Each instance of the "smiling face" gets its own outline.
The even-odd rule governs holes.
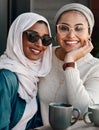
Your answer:
[[[57,40],[61,47],[67,52],[69,52],[80,47],[84,45],[84,41],[90,38],[89,31],[88,23],[86,19],[83,14],[79,13],[81,12],[73,11],[68,11],[70,12],[66,12],[62,14],[57,23],[57,25],[66,25],[64,26],[57,26],[57,32],[56,34]],[[61,32],[61,34],[59,30],[62,30],[64,33]]]
[[[31,43],[33,42],[28,41],[26,34],[23,34],[23,50],[24,54],[28,59],[32,60],[36,60],[40,59],[43,55],[45,50],[46,50],[48,46],[44,46],[42,43],[42,41],[40,38],[37,42]],[[47,34],[48,36],[49,34],[49,33],[47,25],[43,22],[38,22],[36,23],[30,28],[27,30],[32,30],[38,32],[39,36],[41,37]]]

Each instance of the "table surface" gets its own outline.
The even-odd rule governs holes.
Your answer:
[[[66,129],[67,130],[99,130],[99,127],[91,126],[93,125],[90,126],[86,124],[85,124],[83,120],[79,120],[78,122],[71,126]],[[49,126],[44,126],[40,127],[33,129],[34,130],[54,130]]]

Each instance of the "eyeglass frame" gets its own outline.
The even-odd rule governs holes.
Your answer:
[[[77,34],[77,31],[75,31],[75,29],[77,26],[81,26],[79,25],[74,26],[76,27],[71,27],[63,23],[58,24],[56,25],[56,29],[59,34],[61,34],[58,28],[59,28],[60,25],[64,25],[65,26],[69,29],[67,33],[67,34],[66,33],[66,32],[63,34],[67,35],[69,34],[71,30],[75,32],[77,35],[82,35],[83,34],[78,34],[80,33]],[[82,28],[81,32],[82,31],[88,29],[88,32],[90,32],[90,27],[89,26],[87,27]]]

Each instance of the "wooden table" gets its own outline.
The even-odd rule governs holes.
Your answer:
[[[79,121],[73,125],[67,128],[66,130],[99,130],[99,127],[91,126],[87,126],[89,125],[85,124],[83,120],[81,120]],[[49,126],[42,126],[44,127],[40,127],[33,129],[36,130],[54,130]]]

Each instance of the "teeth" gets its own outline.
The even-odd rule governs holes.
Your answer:
[[[36,52],[40,52],[40,51],[33,49],[32,50]]]
[[[37,54],[41,52],[39,50],[31,49],[31,50]]]
[[[68,41],[65,43],[70,44],[77,44],[77,42],[75,41],[70,42],[72,41],[68,42],[70,41]]]

